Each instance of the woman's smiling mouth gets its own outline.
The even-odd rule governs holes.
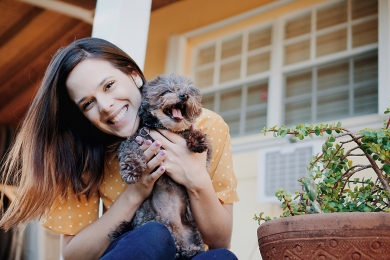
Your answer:
[[[128,106],[125,107],[112,119],[108,121],[110,124],[114,124],[118,122],[124,118],[128,110]]]

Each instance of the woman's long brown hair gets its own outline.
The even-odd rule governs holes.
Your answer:
[[[0,220],[0,226],[6,230],[32,220],[43,218],[57,197],[66,198],[68,186],[72,188],[74,193],[79,196],[84,195],[88,198],[97,191],[102,180],[104,168],[104,162],[107,146],[118,141],[118,137],[106,135],[91,124],[70,99],[66,89],[66,79],[74,67],[84,59],[103,59],[109,61],[112,65],[128,75],[135,70],[145,82],[144,76],[136,63],[124,52],[112,43],[96,38],[85,38],[76,41],[66,47],[59,50],[52,59],[47,69],[39,89],[30,106],[13,145],[8,153],[1,170],[3,175],[2,184],[10,183],[18,187],[16,198],[10,205]]]

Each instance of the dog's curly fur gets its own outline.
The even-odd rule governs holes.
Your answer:
[[[142,98],[139,114],[142,120],[141,126],[137,133],[121,143],[118,151],[122,180],[130,184],[137,182],[146,168],[146,160],[144,154],[139,145],[135,140],[136,135],[148,139],[153,140],[142,126],[145,126],[150,129],[165,128],[181,135],[187,141],[187,146],[191,151],[201,153],[207,150],[207,161],[206,166],[208,171],[211,158],[211,145],[206,135],[201,131],[190,127],[202,113],[200,91],[196,88],[188,77],[172,74],[159,76],[142,87]],[[158,221],[165,225],[171,232],[176,244],[176,259],[189,259],[198,253],[204,251],[203,241],[199,230],[196,225],[190,208],[189,197],[185,187],[173,181],[167,174],[163,174],[155,183],[152,193],[143,203],[137,211],[132,221],[123,223],[109,236],[113,239],[150,221]]]

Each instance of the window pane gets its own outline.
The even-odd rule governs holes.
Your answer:
[[[301,42],[285,46],[285,63],[286,65],[302,61],[307,60],[310,58],[310,40],[306,40]]]
[[[240,118],[239,114],[237,114],[226,116],[222,114],[221,115],[222,117],[227,124],[228,124],[229,128],[229,132],[232,137],[234,136],[238,136],[239,134]]]
[[[265,71],[268,71],[270,67],[270,52],[265,52],[267,53],[264,53],[248,57],[247,64],[247,76],[251,75]]]
[[[354,111],[355,115],[364,115],[378,112],[378,84],[376,83],[372,83],[364,87],[354,90]]]
[[[214,110],[214,94],[208,95],[203,95],[202,100],[202,106],[207,109],[212,110]]]
[[[309,93],[311,93],[312,83],[312,76],[311,71],[307,72],[296,75],[286,77],[286,81],[285,96],[287,98],[304,94]]]
[[[288,104],[286,104],[285,109],[285,125],[288,126],[295,124],[307,123],[311,123],[311,101],[310,99],[306,99],[301,101]]]
[[[332,5],[321,9],[317,11],[317,30],[318,30],[332,26],[343,23],[347,22],[347,5],[346,1],[343,1],[343,2]]]
[[[371,15],[379,13],[378,12],[378,1],[376,0],[353,0],[352,3],[352,19],[356,19]]]
[[[343,118],[349,116],[349,94],[348,90],[341,92],[323,96],[316,97],[318,101],[317,106],[317,117],[316,121],[319,122],[327,121],[338,118]]]
[[[240,76],[241,65],[241,61],[239,60],[240,61],[236,61],[221,65],[220,72],[220,83],[228,81],[235,79],[238,79]]]
[[[246,116],[245,129],[245,134],[248,134],[261,133],[262,129],[266,126],[266,117],[267,113],[266,109],[262,109],[264,110],[258,110],[247,112]]]
[[[378,20],[376,19],[374,20],[358,24],[354,26],[353,25],[352,32],[353,44],[352,44],[354,48],[357,47],[369,44],[378,42]]]
[[[234,38],[223,42],[222,44],[222,48],[221,57],[222,59],[236,55],[241,54],[242,48],[242,37],[241,35],[239,36]]]
[[[248,51],[249,51],[263,47],[268,46],[271,44],[271,27],[269,27],[265,29],[258,30],[249,34],[248,45]]]
[[[257,85],[249,87],[247,91],[247,106],[249,107],[254,105],[263,104],[267,102],[268,96],[268,86],[265,82],[265,84]]]
[[[215,58],[215,44],[213,45],[199,50],[197,58],[197,66],[198,66],[214,62]]]
[[[213,82],[214,69],[212,68],[204,70],[202,70],[197,72],[195,78],[195,82],[197,87],[200,88],[208,86],[210,86],[214,83]]]
[[[221,93],[220,104],[220,112],[225,112],[237,109],[240,109],[241,105],[241,94],[242,90],[241,89],[238,89],[234,90],[228,91]]]
[[[324,35],[317,37],[317,49],[316,56],[318,57],[329,54],[341,51],[346,50],[347,44],[347,29],[343,29],[341,30]]]
[[[311,27],[311,17],[310,13],[309,13],[305,15],[287,22],[285,28],[285,39],[287,39],[301,35],[305,34],[310,33]]]
[[[357,115],[361,115],[375,113],[379,112],[378,111],[378,58],[376,52],[373,56],[360,58],[355,60],[354,65],[355,74],[354,75],[355,86],[354,93],[354,113]]]
[[[318,78],[317,89],[318,91],[332,89],[332,88],[336,88],[341,86],[345,86],[349,84],[349,66],[348,62],[343,62],[343,63],[335,65],[328,67],[318,69]]]
[[[378,57],[376,53],[372,55],[372,56],[360,58],[355,59],[354,64],[354,82],[355,84],[374,80],[378,80]]]

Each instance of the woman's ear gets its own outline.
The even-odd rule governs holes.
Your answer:
[[[143,85],[143,80],[138,73],[134,70],[132,71],[130,76],[131,76],[134,82],[137,87],[137,88],[141,88]]]

